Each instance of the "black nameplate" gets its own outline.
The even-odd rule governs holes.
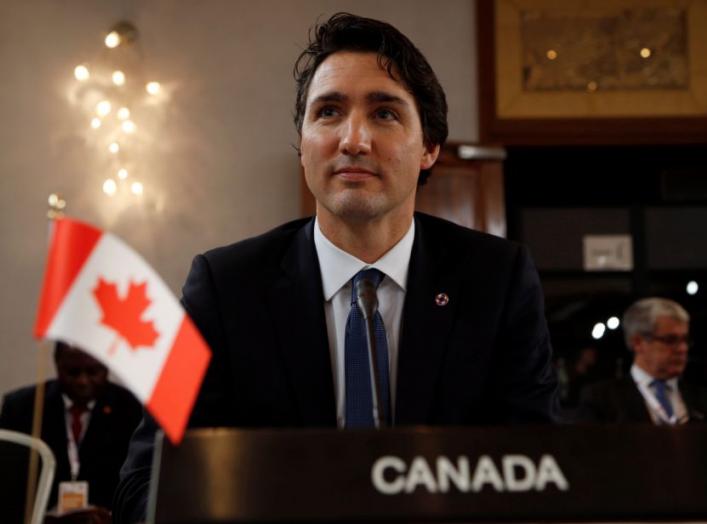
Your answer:
[[[156,523],[165,524],[194,522],[393,521],[418,522],[462,521],[695,520],[707,518],[707,428],[696,426],[671,428],[648,426],[522,427],[463,429],[412,428],[375,431],[303,430],[198,430],[189,432],[180,447],[162,444],[156,504]]]

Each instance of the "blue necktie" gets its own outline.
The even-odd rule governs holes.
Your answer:
[[[347,321],[345,339],[345,427],[350,428],[375,428],[373,416],[373,400],[366,325],[356,299],[356,285],[359,279],[369,279],[377,289],[384,276],[381,272],[375,269],[366,269],[356,274],[352,280],[351,309]],[[390,424],[390,406],[388,352],[385,329],[381,315],[377,310],[374,316],[374,324],[380,379],[380,396],[383,406],[379,406],[381,418]]]
[[[672,418],[674,414],[673,407],[668,397],[667,392],[668,388],[664,380],[653,380],[652,385],[656,394],[656,398],[664,410],[668,418]]]

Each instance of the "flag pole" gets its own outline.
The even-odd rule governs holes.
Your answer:
[[[42,424],[44,407],[45,388],[47,373],[46,366],[50,343],[50,341],[42,340],[37,343],[38,348],[37,359],[37,371],[31,435],[34,438],[41,439]],[[26,491],[25,520],[26,524],[31,522],[36,494],[39,456],[36,450],[31,449],[29,459]],[[46,214],[50,222],[50,234],[53,220],[63,217],[63,210],[66,206],[66,201],[56,194],[51,194],[48,199],[49,209]]]
[[[37,383],[35,391],[31,437],[41,439],[41,435],[45,393],[45,384],[47,372],[46,365],[49,342],[45,340],[38,342],[37,373]],[[32,516],[36,492],[38,468],[38,454],[36,450],[32,448],[29,458],[27,485],[26,494],[27,492],[25,511],[25,522],[32,522]]]

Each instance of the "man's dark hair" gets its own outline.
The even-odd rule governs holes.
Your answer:
[[[299,56],[294,67],[294,72],[297,88],[294,119],[297,131],[301,133],[310,83],[319,65],[328,57],[336,52],[345,51],[372,52],[378,54],[380,66],[385,68],[390,76],[404,85],[414,97],[420,117],[424,143],[430,149],[437,145],[442,146],[448,136],[447,113],[447,106],[445,94],[431,67],[423,55],[406,36],[389,24],[383,22],[346,13],[337,13],[323,23],[311,28],[309,35],[309,45]],[[429,170],[422,170],[418,182],[423,185],[429,175]]]

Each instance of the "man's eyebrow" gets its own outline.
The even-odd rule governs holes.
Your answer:
[[[388,103],[397,104],[403,106],[407,106],[408,104],[405,100],[398,96],[382,91],[374,91],[366,95],[367,102],[372,103]],[[345,102],[349,100],[349,96],[337,91],[333,91],[331,92],[327,92],[314,98],[310,102],[310,104],[314,104],[330,102]]]
[[[343,102],[349,99],[348,97],[342,93],[337,91],[333,91],[331,92],[327,92],[312,99],[310,104],[314,104],[326,102]]]
[[[375,91],[368,94],[366,98],[368,102],[377,103],[390,103],[406,106],[409,104],[403,99],[395,95],[386,92],[380,91]]]

